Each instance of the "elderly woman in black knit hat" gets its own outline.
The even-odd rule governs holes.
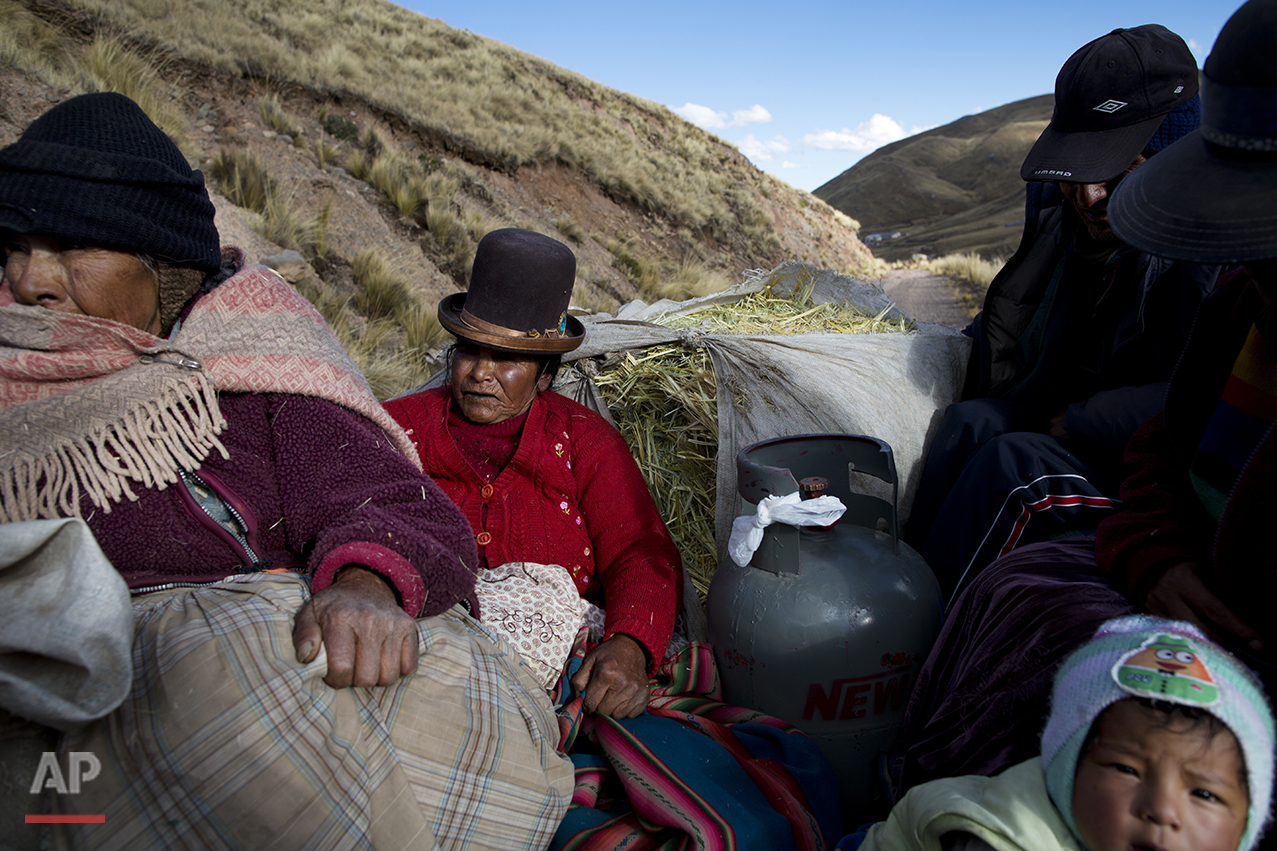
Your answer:
[[[415,442],[424,468],[464,511],[479,549],[479,619],[516,647],[554,697],[564,734],[560,745],[577,763],[578,793],[550,848],[603,849],[682,842],[767,850],[820,845],[820,832],[837,837],[836,789],[828,765],[812,742],[784,722],[720,703],[713,656],[708,646],[672,636],[683,589],[681,559],[622,436],[598,414],[550,390],[561,356],[582,344],[585,328],[566,312],[575,279],[575,256],[563,243],[529,230],[511,228],[492,231],[478,244],[469,289],[441,300],[438,319],[456,338],[444,386],[389,401],[386,406]]]
[[[16,143],[0,151],[0,232],[5,271],[0,296],[0,521],[82,517],[134,595],[133,684],[122,704],[99,721],[65,730],[60,750],[92,754],[102,769],[75,794],[45,802],[58,811],[105,815],[104,823],[76,825],[70,839],[80,847],[434,847],[531,848],[544,846],[567,805],[572,767],[552,748],[558,728],[543,690],[469,619],[477,559],[466,520],[419,468],[415,452],[312,307],[268,269],[245,265],[238,250],[221,248],[203,178],[133,102],[115,93],[72,98],[36,120]],[[9,617],[0,629],[18,632],[21,621]]]

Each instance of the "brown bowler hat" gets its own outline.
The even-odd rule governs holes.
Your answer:
[[[438,317],[442,325],[456,336],[493,349],[532,354],[570,352],[582,343],[585,331],[579,320],[566,314],[575,278],[576,258],[567,246],[547,236],[526,229],[506,228],[492,231],[483,237],[477,248],[468,292],[456,293],[444,298],[438,305]]]

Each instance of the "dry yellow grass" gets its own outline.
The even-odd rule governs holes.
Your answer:
[[[707,351],[668,345],[626,354],[617,364],[594,379],[608,404],[609,410],[639,465],[655,502],[682,554],[689,575],[703,601],[718,562],[714,536],[718,426],[714,376]]]
[[[300,121],[283,107],[277,95],[272,94],[258,99],[258,105],[259,113],[264,123],[278,133],[292,137],[294,145],[300,147],[305,146],[305,131]]]
[[[35,75],[47,83],[56,87],[71,88],[76,83],[75,70],[78,64],[76,57],[66,49],[64,37],[57,29],[36,16],[15,0],[0,0],[0,62],[8,63]]]
[[[962,281],[981,289],[986,289],[1005,262],[1003,258],[999,257],[987,260],[977,254],[962,253],[949,255],[928,260],[925,265],[934,273]]]
[[[424,381],[432,371],[431,350],[437,348],[447,335],[438,322],[434,309],[422,304],[410,295],[404,282],[376,250],[361,252],[351,266],[356,290],[353,296],[344,295],[337,287],[314,278],[306,278],[298,286],[298,291],[315,305],[339,341],[368,380],[377,399],[387,399]]]
[[[185,131],[186,122],[179,107],[177,93],[161,79],[165,58],[155,51],[139,51],[129,47],[120,39],[108,34],[100,34],[83,50],[73,50],[67,35],[11,0],[0,0],[0,62],[7,62],[70,94],[111,91],[129,96],[189,157],[193,150]]]
[[[645,290],[644,295],[653,301],[663,297],[679,301],[723,291],[732,285],[733,281],[723,273],[710,267],[703,261],[686,258],[672,271],[674,272],[658,284]]]
[[[412,302],[406,282],[392,271],[381,252],[376,249],[365,249],[355,258],[351,265],[353,275],[358,291],[354,298],[354,304],[361,313],[371,321],[388,318],[400,310],[409,306]]]
[[[733,283],[729,277],[697,258],[687,257],[668,269],[659,260],[638,250],[634,240],[611,240],[605,241],[605,246],[613,256],[612,267],[627,275],[637,288],[642,299],[650,303],[665,299],[678,301],[722,291]]]
[[[280,190],[259,158],[248,149],[232,146],[221,150],[207,165],[208,174],[231,202],[250,211],[252,215],[246,217],[252,227],[263,236],[280,246],[296,250],[310,257],[322,257],[328,253],[327,230],[332,204],[324,203],[316,215],[306,218],[295,209],[291,195]]]
[[[640,467],[659,510],[684,557],[685,566],[703,602],[717,565],[717,551],[713,535],[718,451],[718,423],[715,379],[710,359],[705,349],[690,349],[676,345],[663,345],[629,353],[594,378]],[[808,288],[800,288],[787,298],[773,296],[769,288],[733,304],[716,306],[685,316],[669,317],[659,322],[674,327],[706,325],[711,333],[788,335],[820,331],[844,333],[887,333],[913,330],[912,322],[887,320],[883,314],[869,315],[836,304],[814,304]]]
[[[987,260],[977,254],[969,253],[958,253],[928,260],[923,265],[935,274],[944,276],[954,281],[959,300],[969,317],[973,317],[981,309],[985,295],[992,280],[1005,263],[1004,259],[1000,257]]]

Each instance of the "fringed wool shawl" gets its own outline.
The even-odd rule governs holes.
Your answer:
[[[79,515],[83,494],[106,513],[122,498],[136,500],[139,489],[164,488],[178,480],[178,470],[194,471],[214,449],[229,457],[218,436],[226,426],[217,404],[217,393],[268,392],[318,396],[362,414],[377,423],[415,464],[421,465],[412,443],[376,400],[365,379],[313,307],[271,270],[257,265],[243,269],[197,301],[173,340],[164,340],[122,323],[15,304],[6,286],[0,289],[0,522]]]

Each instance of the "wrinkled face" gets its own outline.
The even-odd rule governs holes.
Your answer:
[[[479,424],[497,423],[526,412],[537,394],[549,388],[550,375],[538,375],[538,361],[532,357],[496,351],[459,339],[452,356],[451,379],[451,393],[462,413],[469,421]]]
[[[156,275],[135,255],[110,249],[79,245],[39,235],[5,234],[3,240],[5,255],[4,276],[17,302],[63,312],[114,320],[154,334],[160,333],[159,287]]]
[[[1107,219],[1107,203],[1112,192],[1124,177],[1146,161],[1145,157],[1141,154],[1120,174],[1106,182],[1087,184],[1063,182],[1057,184],[1081,219],[1088,233],[1095,241],[1103,243],[1117,241]]]
[[[1236,851],[1246,827],[1249,799],[1241,780],[1242,754],[1234,734],[1226,730],[1212,736],[1205,724],[1192,725],[1184,718],[1167,719],[1165,715],[1134,700],[1122,700],[1109,708],[1097,719],[1098,730],[1091,748],[1079,758],[1073,793],[1073,816],[1082,840],[1093,851]]]

